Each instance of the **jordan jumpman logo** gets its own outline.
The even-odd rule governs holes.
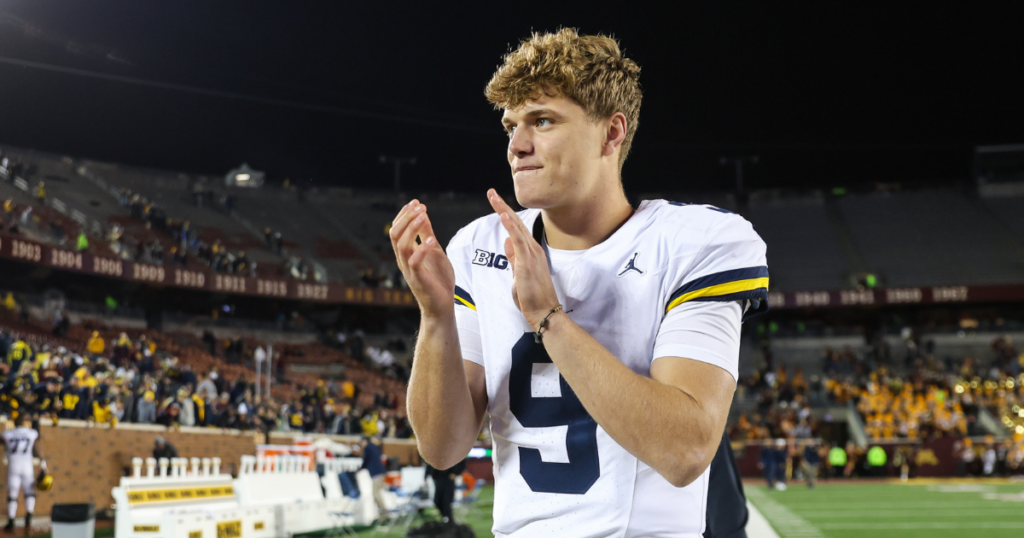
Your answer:
[[[639,254],[638,251],[628,262],[622,272],[621,272],[616,276],[624,276],[627,272],[632,270],[637,272],[642,275],[646,272],[635,265],[635,262]]]

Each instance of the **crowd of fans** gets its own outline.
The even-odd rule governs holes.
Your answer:
[[[172,218],[163,208],[150,199],[129,189],[122,189],[118,202],[128,210],[131,218],[167,238],[151,236],[135,237],[125,231],[123,223],[113,222],[104,227],[95,222],[94,237],[102,239],[112,253],[125,260],[161,265],[166,263],[185,268],[192,258],[217,273],[245,276],[257,276],[257,263],[243,251],[231,251],[217,239],[211,240],[204,238],[188,220]],[[36,198],[37,204],[21,204],[12,199],[5,200],[0,218],[0,231],[19,233],[30,228],[38,239],[83,252],[89,248],[89,230],[51,208],[47,203],[47,188],[44,181],[37,181],[29,193]],[[235,197],[228,194],[217,194],[205,187],[205,183],[196,182],[201,188],[192,195],[197,205],[216,205],[229,215],[235,203]],[[23,175],[31,175],[30,167],[0,150],[0,178],[10,182]],[[306,280],[315,276],[308,262],[296,255],[291,255],[283,264],[280,270],[284,275],[297,280]],[[281,233],[267,228],[263,233],[267,250],[283,256]]]
[[[275,378],[271,395],[258,395],[251,366],[267,359],[267,350],[259,345],[246,354],[236,340],[227,340],[223,349],[225,354],[237,353],[231,362],[212,358],[200,348],[180,349],[167,334],[141,333],[133,338],[125,331],[107,338],[99,331],[87,333],[83,327],[72,327],[70,339],[57,339],[41,334],[21,333],[0,326],[0,351],[5,359],[0,365],[0,413],[15,419],[24,413],[56,423],[63,419],[76,419],[111,427],[124,422],[160,424],[170,428],[190,426],[251,430],[266,433],[274,431],[294,431],[407,438],[413,434],[404,414],[404,393],[394,381],[380,382],[381,375],[368,370],[354,368],[330,379],[291,374],[284,368],[267,373]],[[288,363],[288,357],[276,353],[279,366]],[[221,348],[210,349],[219,356]]]
[[[930,346],[908,346],[905,373],[897,373],[891,362],[884,364],[870,353],[861,356],[849,349],[823,351],[822,374],[806,377],[799,366],[791,370],[782,364],[773,370],[764,369],[741,379],[739,393],[755,402],[754,410],[740,415],[727,431],[733,440],[769,444],[774,440],[783,440],[791,446],[803,440],[822,437],[822,430],[813,408],[853,406],[861,419],[869,443],[898,443],[892,464],[912,476],[918,460],[919,441],[946,437],[954,439],[958,474],[992,475],[1024,473],[1024,377],[1024,354],[1019,354],[1009,337],[1001,336],[993,340],[990,355],[986,361],[973,357],[936,359]],[[874,473],[866,463],[866,449],[849,444],[841,447],[848,460],[831,473],[850,475]],[[1005,426],[1008,439],[995,439],[981,426],[979,416],[984,408]],[[793,449],[786,454],[799,460],[802,456]],[[985,439],[983,443],[972,442],[972,437]]]
[[[200,237],[199,231],[187,220],[171,218],[163,209],[144,196],[129,189],[122,189],[119,203],[129,209],[131,217],[145,223],[147,228],[160,232],[169,237],[173,244],[170,250],[170,263],[180,266],[186,266],[191,255],[217,273],[245,276],[256,276],[256,262],[249,259],[244,251],[233,253],[228,251],[219,239],[209,242]],[[165,259],[162,246],[159,241],[153,240],[152,248],[140,252],[139,256],[148,255],[152,258],[151,263],[164,263]],[[111,236],[115,241],[121,238]]]

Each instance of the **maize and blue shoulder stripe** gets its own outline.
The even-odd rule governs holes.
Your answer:
[[[455,286],[454,295],[454,300],[456,305],[463,305],[470,308],[475,311],[476,307],[475,303],[470,294],[465,290],[459,286]]]
[[[690,301],[732,301],[750,299],[755,301],[749,313],[745,318],[753,314],[762,312],[767,309],[767,296],[769,280],[768,268],[764,266],[758,266],[725,271],[697,278],[684,284],[672,294],[665,309],[666,313],[682,303]]]

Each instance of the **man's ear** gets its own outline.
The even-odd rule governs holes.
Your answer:
[[[602,155],[607,156],[613,155],[623,142],[626,136],[628,126],[626,118],[622,112],[617,112],[605,121],[606,128],[605,133],[605,137],[602,149]]]

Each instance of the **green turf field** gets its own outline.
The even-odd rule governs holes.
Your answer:
[[[456,507],[454,511],[455,518],[461,523],[465,523],[472,527],[477,536],[481,538],[491,536],[493,497],[493,486],[488,485],[481,490],[479,498],[473,507]],[[356,534],[361,537],[368,537],[372,536],[394,538],[405,536],[405,529],[394,528],[383,534],[380,529],[366,530]],[[424,512],[423,517],[433,520],[440,520],[439,513],[432,507]],[[412,523],[413,527],[421,525],[425,519],[418,518]]]
[[[795,537],[810,538],[820,537],[837,538],[871,537],[930,538],[953,536],[960,538],[1004,538],[1024,536],[1024,481],[991,481],[923,480],[904,483],[865,483],[847,482],[822,484],[812,491],[802,484],[794,484],[785,491],[769,491],[765,486],[746,486],[747,497],[772,525],[781,538]]]
[[[1024,538],[1024,481],[920,480],[904,484],[897,482],[825,482],[812,491],[796,482],[785,491],[769,491],[763,486],[745,486],[747,496],[773,527],[781,538],[937,538],[942,537],[971,538]],[[482,491],[475,508],[456,508],[456,518],[472,527],[478,537],[490,537],[493,488],[489,486]],[[361,537],[404,537],[405,529],[394,528],[385,534],[381,529],[369,529],[356,534]],[[113,527],[96,530],[96,538],[107,538],[113,535]],[[430,507],[422,517],[438,519],[437,511]],[[412,526],[422,525],[423,519],[417,519]]]

